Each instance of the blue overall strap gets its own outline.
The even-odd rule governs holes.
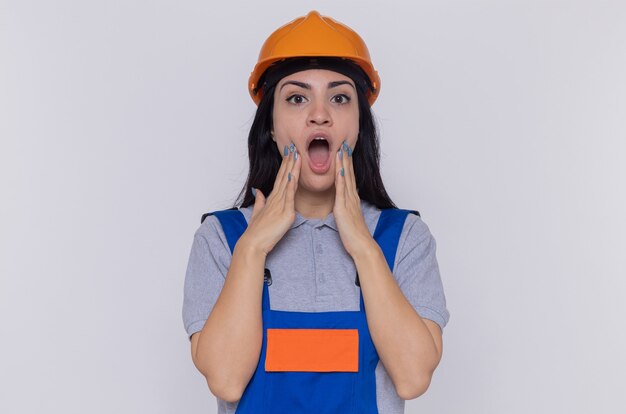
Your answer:
[[[387,261],[390,270],[393,272],[398,243],[407,215],[411,213],[415,214],[419,216],[419,212],[412,210],[408,210],[392,208],[382,210],[373,236],[381,248]]]
[[[419,212],[414,210],[406,210],[393,208],[382,209],[374,232],[373,237],[381,248],[391,272],[393,272],[395,260],[399,240],[407,216],[412,213],[419,216]],[[365,307],[361,289],[360,294],[360,311],[364,312]],[[360,287],[358,272],[356,276],[355,284]]]
[[[232,255],[234,250],[236,243],[247,227],[247,223],[242,212],[235,208],[212,212],[204,214],[201,219],[201,223],[208,215],[214,215],[218,218],[226,237]]]

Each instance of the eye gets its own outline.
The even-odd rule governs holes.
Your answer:
[[[294,94],[287,98],[286,101],[295,104],[301,104],[305,102],[306,100],[307,99],[303,96],[298,94]]]
[[[348,95],[344,94],[341,94],[333,96],[332,101],[335,103],[341,104],[341,105],[349,103],[351,100],[351,99]]]

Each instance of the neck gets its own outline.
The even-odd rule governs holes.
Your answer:
[[[309,218],[317,218],[322,219],[332,212],[335,199],[335,188],[334,186],[324,192],[311,192],[299,187],[296,192],[294,201],[295,205],[295,210],[304,217]]]

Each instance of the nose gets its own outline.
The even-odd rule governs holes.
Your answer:
[[[332,118],[330,113],[324,101],[319,101],[309,106],[310,110],[308,115],[307,122],[308,125],[319,125],[332,126]]]

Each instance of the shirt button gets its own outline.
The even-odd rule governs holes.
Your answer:
[[[323,249],[321,244],[319,242],[317,245],[317,252],[319,253],[323,253]]]
[[[318,279],[320,282],[324,282],[324,273],[320,273]]]

